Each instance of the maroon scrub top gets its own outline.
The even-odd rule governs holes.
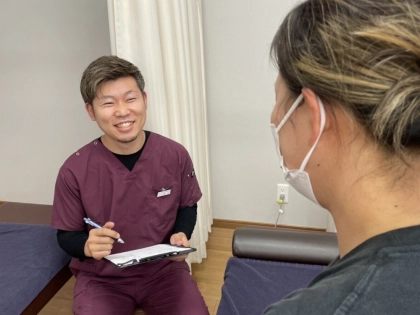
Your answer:
[[[84,223],[83,217],[88,217],[101,226],[110,220],[115,223],[114,229],[120,234],[125,243],[114,243],[112,254],[168,242],[173,231],[178,209],[189,207],[198,202],[202,195],[199,187],[190,156],[184,147],[178,143],[155,133],[151,133],[140,157],[131,172],[99,141],[95,140],[85,146],[68,158],[60,169],[56,183],[53,207],[52,226],[58,229],[69,231],[79,231],[92,228]],[[167,259],[120,269],[105,260],[87,259],[83,261],[73,258],[70,267],[75,275],[81,271],[92,273],[102,276],[116,276],[151,275],[163,268],[170,268],[169,264],[179,265]],[[169,190],[171,193],[158,197],[159,192]]]

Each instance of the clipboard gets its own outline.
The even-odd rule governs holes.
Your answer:
[[[196,251],[196,248],[179,246],[175,245],[165,244],[160,244],[152,246],[143,248],[135,250],[123,252],[106,256],[103,258],[114,264],[118,268],[124,268],[153,261],[186,254]]]

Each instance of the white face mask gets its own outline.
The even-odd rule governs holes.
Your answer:
[[[297,170],[289,170],[284,164],[284,160],[280,150],[280,145],[278,133],[288,119],[300,103],[303,98],[302,93],[296,100],[285,116],[277,127],[273,124],[270,125],[275,143],[276,149],[280,159],[280,166],[284,173],[286,181],[301,194],[317,204],[319,204],[315,197],[309,176],[304,170],[320,138],[325,126],[325,110],[322,101],[317,97],[320,108],[320,115],[321,121],[319,134],[314,144],[303,161],[301,167]]]

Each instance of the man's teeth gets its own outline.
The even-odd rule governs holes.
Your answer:
[[[121,127],[124,128],[128,127],[133,123],[131,122],[127,122],[119,124],[118,123],[117,127]]]

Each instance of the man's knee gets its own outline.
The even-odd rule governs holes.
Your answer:
[[[100,281],[92,281],[82,290],[78,290],[78,293],[74,295],[73,306],[73,313],[79,315],[97,314],[106,315],[110,314],[132,315],[135,309],[136,303],[129,293],[130,291],[128,287]]]
[[[150,295],[148,300],[144,306],[144,308],[149,315],[162,314],[172,315],[176,314],[189,315],[205,315],[209,314],[208,309],[195,281],[187,270],[179,269],[173,271],[159,279],[159,283],[156,283],[153,294]]]

